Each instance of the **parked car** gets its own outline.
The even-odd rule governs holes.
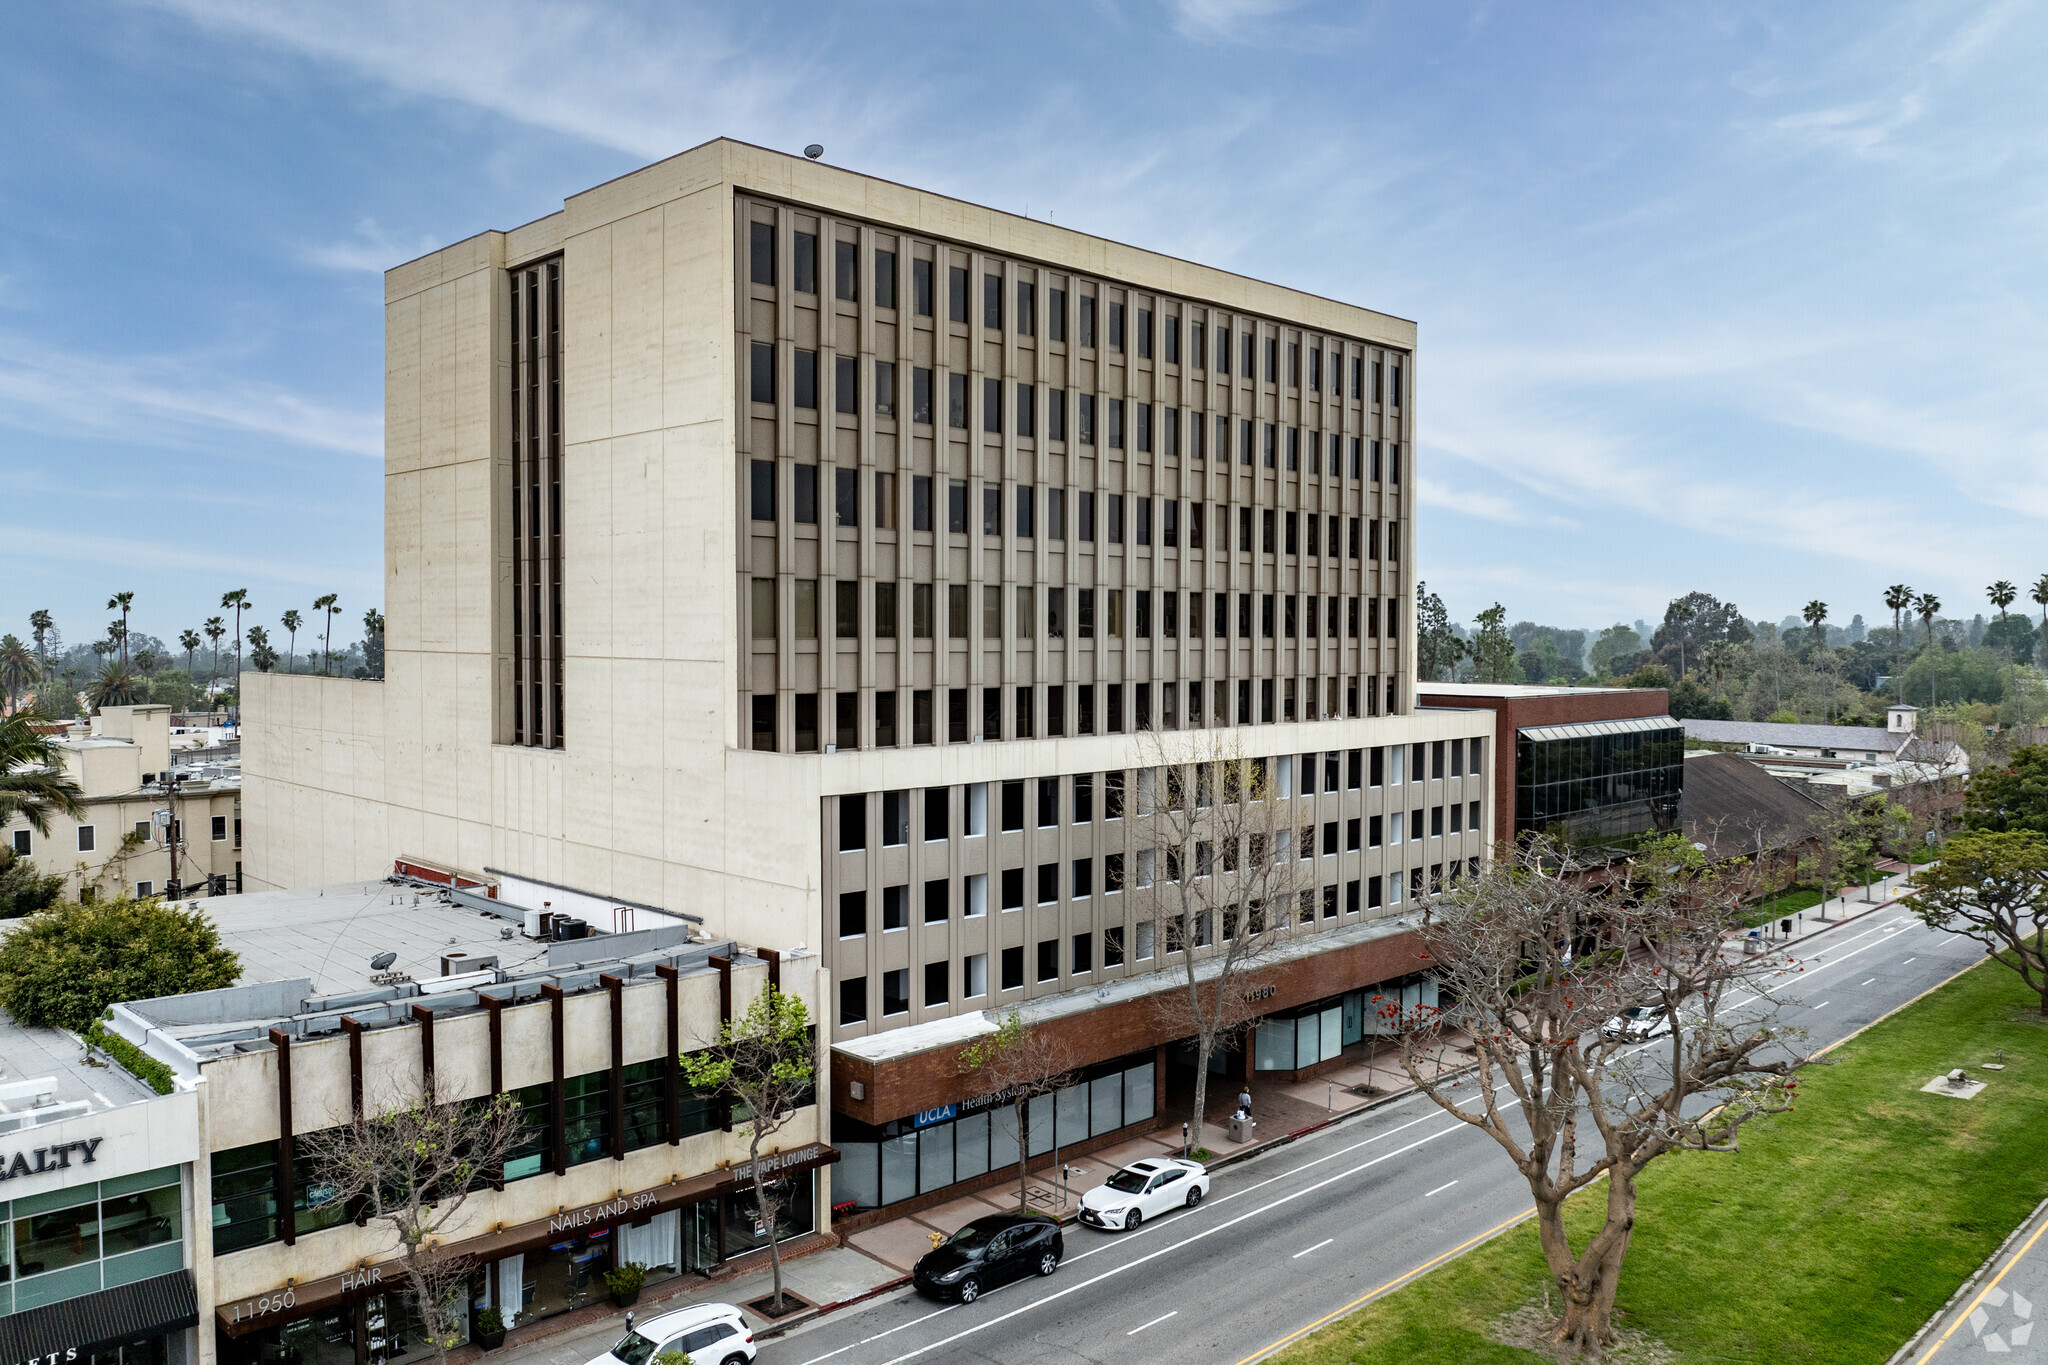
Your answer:
[[[1052,1276],[1064,1255],[1064,1244],[1058,1223],[1048,1216],[1028,1213],[1008,1213],[981,1217],[962,1226],[952,1236],[917,1261],[913,1269],[913,1283],[919,1291],[938,1298],[953,1298],[967,1304],[1004,1282],[1030,1274]]]
[[[1609,1019],[1602,1026],[1602,1037],[1626,1042],[1643,1041],[1658,1037],[1670,1031],[1670,1021],[1666,1009],[1660,1005],[1632,1007]]]
[[[1113,1230],[1134,1230],[1145,1220],[1180,1207],[1195,1208],[1207,1194],[1210,1179],[1203,1165],[1190,1160],[1159,1158],[1138,1161],[1117,1171],[1106,1182],[1084,1193],[1078,1219],[1089,1226]]]
[[[646,1365],[663,1352],[682,1351],[697,1365],[747,1365],[756,1358],[755,1338],[739,1307],[726,1303],[702,1303],[650,1318],[633,1326],[608,1352],[592,1361],[588,1365]]]

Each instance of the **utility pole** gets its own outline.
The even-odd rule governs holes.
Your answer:
[[[159,777],[158,785],[168,801],[168,822],[165,829],[165,841],[170,859],[169,880],[166,887],[167,899],[176,900],[183,889],[179,882],[178,867],[178,847],[183,833],[178,813],[177,794],[182,778],[167,768]]]

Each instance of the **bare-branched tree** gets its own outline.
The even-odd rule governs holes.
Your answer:
[[[1134,773],[1136,806],[1127,883],[1142,921],[1140,933],[1152,937],[1179,983],[1156,998],[1163,1017],[1176,1036],[1193,1038],[1196,1053],[1193,1103],[1189,1122],[1191,1148],[1201,1150],[1210,1061],[1264,1011],[1247,987],[1281,946],[1299,933],[1312,932],[1318,911],[1313,884],[1314,824],[1295,828],[1293,803],[1279,776],[1282,764],[1300,759],[1247,756],[1238,730],[1198,730],[1182,732],[1143,731],[1137,737],[1139,758],[1149,766]]]
[[[382,1110],[306,1137],[318,1181],[337,1199],[360,1208],[363,1219],[389,1232],[423,1333],[441,1361],[461,1341],[466,1302],[463,1288],[472,1259],[447,1251],[443,1237],[458,1218],[470,1194],[489,1183],[522,1133],[523,1123],[516,1101],[507,1094],[450,1102],[437,1100],[429,1085],[418,1094],[394,1096]]]
[[[1018,1145],[1019,1211],[1028,1210],[1028,1166],[1029,1144],[1025,1118],[1028,1101],[1037,1096],[1057,1093],[1072,1083],[1072,1057],[1068,1048],[1044,1029],[1025,1023],[1018,1011],[1012,1009],[996,1019],[995,1029],[962,1049],[958,1058],[959,1072],[968,1077],[977,1097],[1007,1100],[1012,1110],[1013,1129]]]
[[[747,1127],[756,1212],[768,1241],[773,1279],[773,1311],[780,1314],[785,1304],[779,1241],[783,1198],[761,1166],[762,1144],[789,1123],[804,1106],[814,1102],[816,1043],[803,1000],[771,987],[763,988],[740,1018],[724,1022],[712,1047],[680,1058],[685,1078],[694,1088],[722,1092],[743,1110]]]
[[[1401,1036],[1404,1070],[1446,1112],[1492,1137],[1524,1175],[1535,1202],[1542,1253],[1564,1301],[1549,1336],[1565,1348],[1599,1358],[1616,1338],[1610,1321],[1622,1264],[1637,1217],[1637,1177],[1652,1160],[1673,1150],[1734,1151],[1740,1128],[1753,1119],[1790,1108],[1800,1066],[1799,1031],[1777,1026],[1771,997],[1741,987],[1784,968],[1778,959],[1741,955],[1733,942],[1748,889],[1746,865],[1710,866],[1685,839],[1672,836],[1639,852],[1625,881],[1579,877],[1556,846],[1531,844],[1504,855],[1427,911],[1421,933],[1447,1006],[1406,1011],[1385,1004],[1381,1017]],[[1563,1217],[1567,1198],[1606,1176],[1606,1217],[1579,1249],[1572,1248]],[[1475,1084],[1465,1089],[1427,1064],[1446,1031],[1468,1033],[1478,1058]]]

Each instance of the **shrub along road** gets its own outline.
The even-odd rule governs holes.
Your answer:
[[[1125,1235],[1067,1228],[1067,1261],[1053,1278],[1020,1281],[967,1306],[945,1307],[902,1292],[762,1345],[765,1365],[906,1365],[913,1360],[1238,1362],[1257,1357],[1368,1294],[1386,1291],[1529,1210],[1526,1186],[1492,1142],[1417,1096],[1217,1173],[1209,1201]],[[1685,1195],[1688,1179],[1645,1179],[1642,1245],[1693,1233],[1673,1254],[1681,1267],[1673,1290],[1716,1319],[1772,1312],[1783,1290],[1836,1334],[1882,1286],[1905,1338],[2004,1235],[2002,1197],[1954,1205],[1977,1232],[1950,1231],[1910,1242],[1925,1271],[1865,1284],[1865,1269],[1811,1271],[1810,1238],[1836,1230],[1825,1221],[1877,1223],[1884,1208],[1863,1195],[1862,1147],[1842,1147],[1889,1092],[1881,1077],[1844,1087],[1834,1077],[1862,1075],[1850,1065],[1809,1070],[1798,1113],[1746,1138],[1742,1156],[1670,1158],[1706,1164],[1683,1174],[1719,1184],[1718,1195]],[[1778,992],[1802,998],[1784,1017],[1811,1029],[1815,1046],[1843,1037],[1942,981],[1981,956],[1974,943],[1930,931],[1901,911],[1886,909],[1799,944],[1806,969]],[[1490,1344],[1435,1302],[1362,1359],[1530,1360]],[[1917,1074],[1907,1093],[1938,1071],[1969,1061],[1967,1034],[1952,1046],[1926,1039],[1905,1064]],[[1916,1095],[1878,1113],[1873,1126],[1910,1143],[1926,1104],[1967,1105]],[[1347,1336],[1334,1335],[1292,1348],[1317,1361],[1351,1359]],[[1520,1243],[1520,1229],[1459,1261],[1436,1283]],[[1507,1295],[1517,1301],[1538,1289],[1540,1266],[1530,1240],[1524,1258],[1532,1268]],[[1702,1229],[1695,1203],[1733,1196],[1737,1205]],[[1647,1260],[1632,1252],[1620,1302],[1632,1310],[1631,1278]],[[1792,1248],[1775,1261],[1760,1250],[1782,1233]],[[1727,1284],[1725,1306],[1698,1294],[1701,1284]],[[2041,1197],[2016,1190],[2016,1220]],[[1826,1133],[1805,1137],[1816,1115],[1827,1121]],[[1783,1168],[1800,1176],[1798,1188],[1785,1192]],[[1656,1222],[1667,1206],[1679,1210],[1668,1226]],[[1797,1211],[1778,1207],[1786,1197],[1805,1201]],[[1965,1121],[1943,1110],[1936,1124]],[[1758,1358],[1800,1359],[1765,1349]],[[1501,1310],[1482,1304],[1481,1321]]]

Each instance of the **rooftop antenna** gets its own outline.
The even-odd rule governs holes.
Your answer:
[[[377,954],[370,959],[370,965],[373,971],[383,971],[388,969],[395,963],[397,955],[394,951],[386,951]]]
[[[822,157],[824,153],[823,144],[811,143],[804,148],[804,154],[806,158],[816,160]]]

